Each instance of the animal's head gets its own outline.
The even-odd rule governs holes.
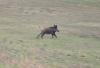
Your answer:
[[[55,32],[59,32],[57,25],[54,24],[53,28],[54,27],[55,28]]]

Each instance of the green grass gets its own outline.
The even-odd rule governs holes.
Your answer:
[[[5,40],[8,41],[4,43],[3,40],[1,40],[4,45],[0,47],[2,47],[3,50],[7,52],[10,57],[9,59],[11,58],[15,59],[19,61],[23,59],[23,60],[27,58],[33,60],[34,62],[34,60],[39,63],[47,65],[48,68],[58,68],[62,67],[66,68],[66,67],[71,65],[72,64],[76,64],[76,65],[80,63],[84,68],[84,64],[87,64],[86,67],[91,67],[93,64],[94,68],[95,66],[98,68],[100,68],[96,66],[99,66],[100,62],[99,63],[100,57],[99,53],[100,54],[99,48],[100,43],[98,39],[90,37],[90,38],[81,37],[76,35],[62,35],[64,36],[57,34],[59,35],[58,39],[52,39],[48,38],[42,39],[36,39],[35,36],[30,35],[32,36],[31,37],[33,37],[33,39],[31,39],[30,36],[27,35],[30,38],[21,37],[23,35],[19,35],[13,36],[10,34],[8,34],[7,38],[9,40]],[[17,66],[14,67],[18,68]],[[6,35],[7,35],[7,34],[3,34]],[[13,68],[13,66],[11,67]],[[3,66],[2,68],[4,68]]]
[[[0,17],[0,68],[100,68],[100,27],[99,12],[98,14],[99,9],[96,9],[100,6],[99,4],[99,0],[63,0],[63,2],[59,1],[46,1],[46,4],[43,3],[45,2],[35,2],[38,3],[34,6],[32,1],[30,0],[27,2],[21,2],[19,0],[17,4],[16,2],[13,8],[12,5],[13,5],[12,3],[10,7],[6,6],[9,4],[7,4],[0,9],[3,12],[0,12],[3,15],[1,16]],[[61,32],[57,33],[58,38],[56,39],[51,39],[51,36],[45,36],[44,39],[38,38],[40,39],[36,39],[37,34],[39,34],[41,29],[45,27],[50,26],[55,23],[58,24],[58,27],[60,31]],[[55,3],[60,6],[62,5],[62,7],[53,7],[51,6],[56,4]],[[30,15],[26,14],[27,15],[23,15],[24,11],[26,11],[30,13]],[[90,6],[88,8],[86,7],[86,11],[82,6]],[[74,5],[78,5],[78,4],[82,5],[79,7]],[[95,9],[91,7],[93,7],[98,7]],[[92,11],[90,13],[90,9],[94,11]],[[46,6],[44,7],[43,4],[48,6]],[[30,12],[31,11],[32,12],[33,11],[32,15]],[[18,8],[23,8],[22,10]],[[47,12],[50,11],[51,11],[51,13]],[[38,6],[37,8],[36,6],[37,4]],[[66,7],[66,9],[64,8],[63,7]],[[10,12],[11,10],[12,12],[12,13]],[[65,14],[62,13],[65,12]],[[69,4],[71,5],[66,5]]]
[[[33,63],[33,67],[35,63],[36,65],[40,64],[47,67],[48,68],[65,68],[74,67],[76,68],[80,66],[80,65],[84,68],[90,67],[91,68],[99,68],[100,60],[100,47],[99,36],[97,39],[97,37],[85,35],[79,32],[75,33],[77,34],[73,33],[69,32],[70,33],[65,33],[67,32],[64,28],[65,32],[61,31],[58,33],[57,32],[58,38],[56,39],[52,39],[48,36],[49,37],[45,36],[44,39],[36,39],[36,35],[40,32],[37,32],[35,29],[35,27],[31,27],[32,22],[26,25],[26,21],[25,24],[21,19],[20,21],[14,18],[0,18],[2,19],[0,27],[1,28],[0,39],[0,47],[1,53],[3,53],[5,54],[5,58],[1,57],[0,59],[3,59],[4,62],[0,62],[3,63],[8,67],[13,68],[19,68],[25,64],[25,65],[29,63]],[[94,31],[90,29],[92,28],[93,30],[94,28],[93,24],[95,24],[96,26],[94,27],[100,27],[98,26],[97,25],[98,23],[88,23],[86,26],[86,23],[81,23],[77,22],[79,23],[69,23],[62,25],[64,26],[68,26],[66,27],[70,30],[74,29],[73,28],[77,30],[78,29],[76,28],[84,30],[83,29],[87,32],[87,29],[83,28],[86,27],[89,29],[88,31]],[[1,65],[1,68],[5,68],[5,66]],[[29,61],[24,61],[27,59]],[[8,60],[4,59],[7,58],[8,58]],[[24,63],[21,65],[19,64]],[[62,31],[64,27],[63,26]],[[35,22],[34,24],[36,25]],[[11,63],[11,67],[10,65]],[[8,22],[9,21],[11,22]],[[3,22],[5,23],[2,23]],[[19,23],[16,23],[17,22]],[[3,26],[5,27],[2,27]],[[69,28],[70,26],[70,29]]]
[[[0,64],[0,68],[5,68],[7,67],[3,64]]]

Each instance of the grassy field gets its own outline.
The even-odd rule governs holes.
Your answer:
[[[98,0],[0,0],[0,68],[100,68],[100,18],[100,5],[100,1]],[[41,30],[42,29],[49,26],[52,26],[53,24],[57,24],[60,31],[61,32],[57,33],[58,38],[56,39],[51,39],[51,36],[48,35],[43,38],[45,39],[36,39],[37,34],[39,34]]]

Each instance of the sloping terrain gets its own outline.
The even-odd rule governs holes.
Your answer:
[[[100,18],[100,1],[98,0],[0,0],[0,68],[100,68]],[[58,38],[56,39],[51,39],[51,36],[47,35],[42,39],[36,39],[37,34],[39,34],[41,30],[42,29],[49,26],[52,26],[53,24],[57,24],[60,31],[61,32],[57,33]]]

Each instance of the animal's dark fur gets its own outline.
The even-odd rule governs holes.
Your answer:
[[[39,38],[39,37],[43,38],[45,34],[51,34],[53,39],[55,36],[57,38],[56,34],[55,33],[60,31],[58,30],[57,25],[52,26],[54,27],[49,27],[42,30],[41,33],[36,37]]]

